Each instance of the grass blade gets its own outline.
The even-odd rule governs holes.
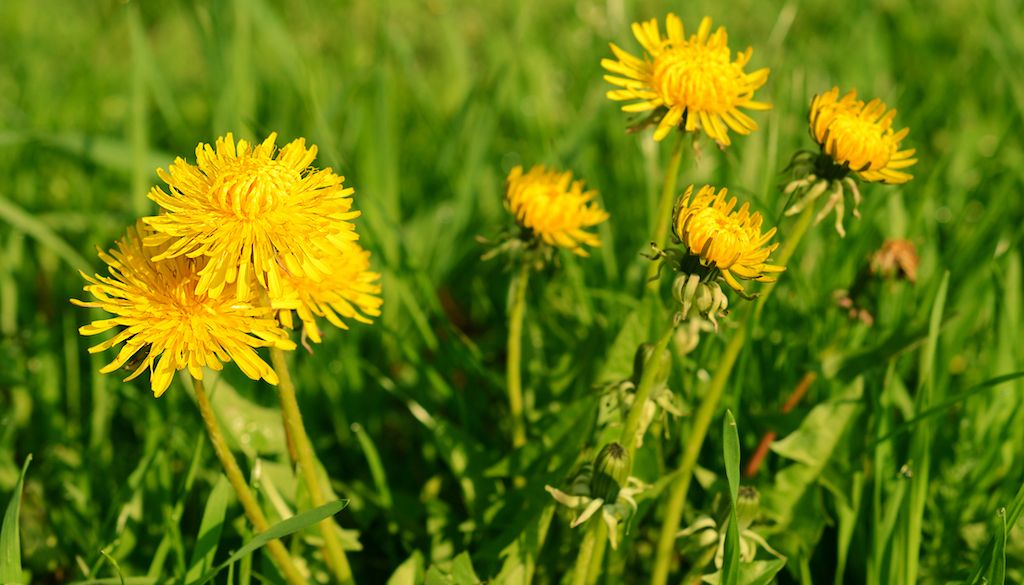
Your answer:
[[[294,533],[316,524],[325,519],[330,517],[339,512],[347,505],[348,500],[336,500],[288,518],[272,526],[267,530],[255,536],[227,559],[205,575],[193,585],[203,585],[215,577],[219,572],[272,541]]]
[[[736,422],[731,411],[727,410],[723,426],[723,434],[725,467],[729,486],[730,505],[730,514],[725,543],[722,571],[722,585],[738,585],[740,573],[739,538],[739,531],[737,513],[736,509],[738,497],[740,466],[740,455],[738,433]]]
[[[0,526],[0,583],[7,584],[14,584],[21,583],[22,573],[20,543],[19,519],[24,479],[32,457],[28,455],[24,463],[19,477],[4,516],[2,526]]]

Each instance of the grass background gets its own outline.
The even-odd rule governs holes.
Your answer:
[[[754,46],[752,65],[773,71],[758,97],[775,103],[773,111],[754,115],[763,128],[720,153],[705,142],[699,159],[685,158],[681,183],[723,184],[773,219],[781,214],[780,173],[794,149],[810,147],[805,114],[811,96],[836,84],[895,105],[920,157],[913,182],[901,187],[866,186],[861,221],[849,221],[845,240],[823,222],[805,238],[732,376],[725,403],[736,413],[744,459],[767,430],[798,434],[748,482],[760,488],[775,528],[763,531],[790,558],[780,582],[902,582],[912,558],[920,558],[920,583],[965,579],[1024,480],[1022,381],[1012,380],[960,397],[975,385],[1022,369],[1023,80],[1024,26],[1019,2],[753,2],[459,2],[449,1],[124,3],[47,1],[0,3],[0,495],[12,492],[24,457],[33,452],[22,509],[23,563],[35,583],[116,577],[106,552],[126,575],[161,582],[186,575],[219,472],[184,384],[155,401],[143,381],[127,384],[95,373],[107,356],[90,356],[76,330],[90,315],[67,302],[84,284],[76,270],[100,270],[93,247],[108,247],[136,217],[156,211],[145,195],[162,166],[227,132],[253,140],[278,131],[280,144],[302,135],[320,147],[319,165],[334,167],[356,190],[361,234],[383,276],[385,313],[375,325],[331,334],[314,355],[294,355],[302,405],[318,455],[349,507],[338,516],[363,549],[351,555],[362,583],[383,583],[401,563],[413,580],[467,550],[480,577],[509,580],[516,562],[537,563],[536,583],[556,583],[570,568],[580,538],[556,515],[543,548],[525,536],[550,503],[542,485],[559,483],[591,440],[596,383],[625,377],[635,343],[645,338],[638,299],[667,145],[624,132],[626,117],[606,97],[600,62],[610,40],[636,52],[628,24],[676,10],[691,31],[705,13],[728,28],[733,49]],[[562,255],[561,267],[532,279],[524,367],[532,440],[527,449],[510,454],[503,380],[507,273],[500,261],[482,263],[474,235],[494,235],[510,223],[501,203],[504,176],[517,164],[570,168],[597,190],[612,219],[599,230],[605,246],[586,260]],[[281,457],[284,448],[272,390],[229,370],[218,384],[218,405],[239,451],[291,508],[305,506]],[[913,240],[921,256],[918,284],[881,283],[873,291],[874,327],[852,322],[835,306],[834,290],[848,288],[872,251],[893,236]],[[661,503],[652,496],[608,570],[606,582],[646,582]],[[694,406],[730,332],[729,325],[675,365],[671,386]],[[652,482],[676,466],[685,419],[643,451],[639,473]],[[1012,533],[1003,549],[1010,583],[1024,579],[1024,543]],[[229,507],[218,560],[247,535],[237,506]],[[820,375],[806,399],[789,415],[776,413],[807,371]],[[719,482],[691,490],[687,518],[710,508]],[[720,438],[714,432],[700,459],[710,476],[722,470]],[[273,572],[259,554],[236,567],[231,581]],[[948,296],[929,338],[929,318],[948,270]],[[317,572],[322,566],[305,538],[291,542]],[[530,477],[522,490],[505,480],[518,472]],[[923,395],[942,407],[924,419]],[[879,442],[894,427],[906,431]]]

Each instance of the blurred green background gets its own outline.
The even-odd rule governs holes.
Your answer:
[[[919,2],[607,2],[306,1],[94,2],[5,0],[0,7],[0,494],[6,502],[26,454],[33,453],[22,512],[24,567],[39,584],[118,576],[101,549],[129,576],[179,580],[191,566],[198,525],[219,472],[185,384],[155,400],[144,379],[126,384],[96,371],[110,356],[90,356],[76,329],[91,317],[67,301],[82,294],[79,272],[101,270],[93,248],[107,248],[135,218],[157,211],[146,196],[159,168],[228,132],[256,141],[278,131],[280,145],[300,136],[320,147],[318,165],[332,167],[356,189],[360,233],[383,277],[384,315],[373,325],[332,332],[314,354],[294,355],[302,404],[316,451],[349,507],[337,517],[361,552],[350,553],[362,583],[382,583],[406,560],[416,576],[468,550],[482,578],[511,575],[507,548],[550,501],[542,485],[558,483],[590,440],[597,384],[626,376],[635,342],[645,339],[636,317],[655,202],[669,145],[624,130],[629,119],[606,97],[600,64],[610,40],[638,54],[629,23],[675,11],[692,31],[705,13],[728,29],[733,50],[754,46],[751,68],[770,66],[772,75],[757,96],[776,106],[754,116],[762,128],[721,153],[707,142],[684,161],[681,182],[725,185],[775,223],[783,208],[781,172],[794,150],[813,146],[805,126],[812,95],[838,85],[895,106],[920,159],[913,182],[899,187],[863,186],[862,216],[840,240],[827,219],[806,237],[734,373],[725,402],[738,417],[744,459],[764,432],[808,432],[811,445],[834,439],[834,449],[805,455],[815,469],[796,492],[777,483],[792,461],[771,454],[755,480],[779,522],[771,541],[790,557],[782,582],[831,581],[843,556],[848,583],[900,573],[911,534],[921,536],[921,583],[960,579],[978,564],[1000,507],[1009,505],[1024,478],[1024,382],[1014,380],[957,398],[975,385],[1022,369],[1022,295],[1024,48],[1022,5],[1014,0]],[[513,166],[539,163],[571,170],[597,190],[612,218],[598,230],[605,245],[586,260],[562,254],[560,266],[532,279],[524,372],[532,416],[530,447],[510,454],[503,375],[508,272],[501,261],[481,262],[477,235],[492,236],[511,224],[501,203],[504,177]],[[271,389],[228,369],[216,389],[218,406],[248,467],[260,461],[261,482],[298,508]],[[919,281],[879,283],[873,293],[874,326],[853,322],[834,303],[886,238],[909,238],[920,253]],[[652,496],[609,570],[608,582],[645,582],[661,504]],[[729,325],[675,365],[671,386],[693,404],[730,333]],[[556,583],[570,567],[580,537],[557,515],[538,560],[536,583]],[[676,465],[682,421],[651,447],[640,473],[652,483]],[[950,289],[934,355],[923,349],[928,316],[946,270]],[[868,441],[923,413],[915,403],[920,381],[929,379],[937,411],[880,444]],[[806,399],[788,416],[778,410],[805,372],[820,374]],[[1013,532],[1005,548],[1010,583],[1024,577],[1024,543]],[[235,505],[222,538],[219,560],[246,537]],[[710,471],[721,471],[719,438],[713,435],[700,462]],[[691,490],[691,515],[711,504],[713,488]],[[856,386],[855,406],[808,417],[815,405],[832,408]],[[906,508],[914,490],[926,496],[922,526]],[[314,546],[292,543],[320,570]],[[924,453],[931,473],[911,478]],[[525,489],[505,479],[527,473]]]

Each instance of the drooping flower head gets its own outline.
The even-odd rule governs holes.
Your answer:
[[[815,140],[836,165],[850,169],[863,181],[901,184],[911,180],[913,176],[901,170],[916,164],[915,149],[900,150],[900,144],[910,131],[907,127],[895,132],[892,126],[896,113],[894,109],[887,110],[886,104],[876,98],[867,103],[857,99],[855,89],[839,99],[839,87],[834,87],[830,91],[813,97],[810,112],[810,129]]]
[[[784,194],[794,197],[794,201],[786,210],[787,216],[799,213],[828,192],[827,200],[815,217],[816,224],[835,209],[835,229],[842,236],[846,236],[843,221],[847,192],[852,197],[852,214],[859,218],[860,191],[851,173],[863,181],[900,184],[910,181],[913,176],[903,170],[915,164],[914,149],[901,150],[901,142],[908,134],[907,128],[895,132],[892,126],[896,111],[888,109],[878,98],[866,103],[856,98],[856,91],[852,91],[840,98],[838,86],[812,99],[809,118],[811,135],[820,147],[820,153],[801,151],[795,154],[790,165],[795,177],[784,189]]]
[[[595,190],[584,191],[584,182],[580,180],[573,181],[571,172],[547,171],[543,165],[536,165],[525,175],[521,166],[514,167],[507,179],[505,201],[507,207],[521,227],[547,244],[566,248],[581,256],[589,255],[582,245],[600,246],[598,235],[584,230],[599,224],[609,217],[593,200],[598,195]]]
[[[329,254],[327,238],[358,239],[351,220],[360,214],[352,209],[352,189],[343,187],[344,178],[329,169],[318,170],[311,167],[317,152],[316,146],[306,147],[304,139],[294,140],[279,151],[275,150],[276,133],[255,146],[243,140],[236,142],[230,133],[216,141],[216,148],[201,143],[196,150],[196,166],[178,157],[168,171],[159,170],[158,174],[168,185],[168,191],[154,186],[149,195],[165,212],[143,220],[157,232],[146,237],[146,246],[166,246],[155,261],[182,256],[208,258],[208,262],[201,268],[195,293],[219,297],[227,285],[234,283],[237,299],[244,299],[249,295],[250,277],[275,298],[283,294],[282,281],[286,273],[316,281],[325,278],[332,269],[321,259]]]
[[[319,281],[306,277],[286,275],[283,282],[283,296],[272,299],[272,306],[277,312],[278,318],[286,328],[292,329],[294,325],[292,315],[293,309],[303,324],[303,331],[313,342],[320,343],[321,337],[316,321],[317,317],[326,318],[332,325],[344,329],[349,329],[344,319],[352,319],[364,323],[372,323],[371,318],[381,315],[380,274],[370,271],[370,253],[362,248],[355,242],[344,239],[333,240],[329,255],[320,259],[331,267],[331,271]]]
[[[767,263],[769,256],[778,247],[778,243],[767,245],[776,232],[775,227],[762,234],[762,218],[759,212],[750,213],[749,204],[745,203],[738,210],[734,210],[737,198],[726,199],[728,189],[722,188],[716,193],[713,186],[705,185],[694,195],[692,184],[677,203],[674,219],[674,236],[689,249],[692,255],[699,257],[701,265],[716,268],[730,287],[742,294],[745,289],[739,280],[753,280],[761,282],[773,282],[775,278],[771,274],[783,271],[784,267]]]
[[[744,70],[752,55],[751,47],[733,56],[727,44],[727,33],[723,26],[712,33],[710,17],[703,18],[696,33],[686,38],[682,21],[673,13],[666,16],[666,36],[662,37],[657,19],[631,25],[634,35],[645,50],[643,60],[632,55],[613,44],[609,45],[617,60],[603,59],[601,64],[612,75],[605,75],[605,80],[621,88],[609,91],[606,96],[615,101],[637,100],[622,107],[625,112],[654,112],[660,119],[653,138],[659,142],[674,128],[681,126],[687,132],[701,131],[722,145],[730,145],[729,130],[745,135],[757,129],[757,123],[739,108],[758,110],[770,109],[770,104],[753,100],[754,92],[766,82],[769,72],[766,67],[747,74]]]
[[[234,361],[250,379],[263,379],[274,385],[279,380],[273,369],[258,356],[254,348],[272,346],[290,350],[296,347],[274,318],[270,308],[260,306],[250,290],[250,298],[237,299],[234,285],[227,285],[227,294],[220,297],[195,292],[204,259],[179,256],[155,262],[154,257],[165,254],[166,246],[144,246],[142,241],[153,235],[153,231],[139,221],[108,253],[99,250],[99,256],[108,266],[109,276],[82,274],[89,283],[83,288],[94,297],[94,301],[71,300],[76,305],[101,309],[114,315],[79,328],[82,335],[94,335],[119,327],[120,331],[113,337],[91,348],[89,353],[96,353],[123,343],[117,357],[102,369],[101,373],[110,373],[122,368],[132,370],[126,381],[137,377],[147,370],[151,372],[151,387],[157,398],[166,391],[176,371],[187,368],[193,377],[201,380],[203,367],[221,371],[223,362]]]

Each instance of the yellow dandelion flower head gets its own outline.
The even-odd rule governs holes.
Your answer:
[[[595,247],[601,245],[598,235],[584,230],[599,224],[608,218],[608,214],[593,201],[598,193],[594,190],[584,191],[584,181],[574,180],[571,172],[548,171],[543,165],[536,165],[525,175],[521,166],[514,167],[507,178],[505,203],[519,225],[550,245],[566,248],[581,256],[589,255],[582,245]]]
[[[331,269],[319,259],[326,255],[326,236],[357,239],[351,220],[360,214],[352,209],[352,189],[343,187],[344,178],[329,169],[318,170],[311,167],[317,152],[316,146],[307,147],[303,138],[297,139],[275,151],[276,133],[258,145],[237,141],[230,133],[216,141],[216,148],[200,143],[196,150],[196,166],[178,157],[166,172],[161,169],[157,172],[170,189],[154,187],[148,196],[163,208],[163,214],[143,220],[157,232],[145,239],[148,246],[167,246],[154,260],[183,256],[208,258],[209,262],[200,270],[196,293],[219,297],[225,286],[234,283],[238,299],[247,298],[249,291],[250,275],[273,296],[281,296],[283,275],[287,273],[317,280],[325,277]]]
[[[710,17],[703,18],[696,33],[687,39],[681,19],[671,12],[666,18],[667,36],[662,36],[657,19],[632,24],[632,32],[646,52],[643,59],[633,56],[612,43],[610,47],[617,60],[602,59],[602,66],[610,73],[603,78],[619,88],[608,92],[606,97],[618,101],[637,101],[622,107],[626,112],[645,112],[665,108],[654,134],[655,141],[663,140],[672,129],[682,124],[687,133],[700,130],[722,145],[730,145],[729,129],[745,136],[758,128],[757,123],[739,108],[758,110],[771,109],[770,104],[753,100],[754,94],[767,80],[770,69],[764,68],[747,74],[744,70],[752,55],[751,47],[733,56],[727,44],[727,32],[723,26],[713,32]]]
[[[744,203],[738,210],[734,211],[737,201],[735,197],[727,200],[728,189],[722,188],[717,193],[712,185],[705,185],[695,195],[691,184],[677,204],[674,219],[674,234],[689,250],[691,254],[699,257],[702,264],[716,267],[731,288],[741,293],[745,290],[738,280],[753,280],[770,283],[776,279],[769,274],[783,271],[784,267],[766,263],[768,258],[777,247],[778,243],[767,245],[776,232],[775,227],[762,234],[762,218],[759,212],[750,213],[748,203]]]
[[[293,328],[293,310],[303,323],[303,331],[315,343],[321,343],[321,334],[316,322],[316,317],[325,318],[333,325],[342,329],[349,329],[344,319],[351,319],[364,323],[372,323],[371,318],[381,315],[380,274],[370,271],[370,253],[362,248],[355,242],[343,239],[334,239],[328,255],[321,260],[332,269],[321,281],[292,275],[286,276],[283,283],[284,295],[271,301],[281,323],[289,329]]]
[[[911,180],[913,176],[901,170],[916,164],[915,149],[900,150],[900,144],[909,132],[908,128],[896,131],[891,127],[897,110],[887,110],[886,104],[876,98],[867,103],[857,99],[855,90],[841,97],[838,86],[828,92],[815,96],[812,100],[809,119],[812,136],[826,154],[838,165],[847,167],[855,172],[863,181],[900,184]]]
[[[195,294],[200,260],[181,256],[154,262],[154,256],[164,253],[165,248],[144,246],[142,242],[154,232],[139,221],[109,252],[99,251],[99,256],[108,266],[109,276],[82,274],[88,283],[84,288],[96,300],[90,301],[72,300],[76,305],[100,309],[112,314],[112,318],[97,320],[79,329],[81,335],[94,335],[119,327],[120,331],[111,338],[89,349],[90,353],[97,353],[123,343],[115,359],[99,371],[110,373],[122,368],[132,370],[126,381],[137,377],[148,369],[151,373],[151,388],[158,398],[169,388],[174,372],[187,368],[192,376],[201,380],[203,367],[221,371],[223,362],[234,361],[250,379],[263,379],[272,384],[278,381],[275,371],[258,356],[254,348],[271,346],[294,350],[295,345],[274,319],[270,309],[258,306],[253,299],[237,300],[233,294],[217,299],[205,293]]]

